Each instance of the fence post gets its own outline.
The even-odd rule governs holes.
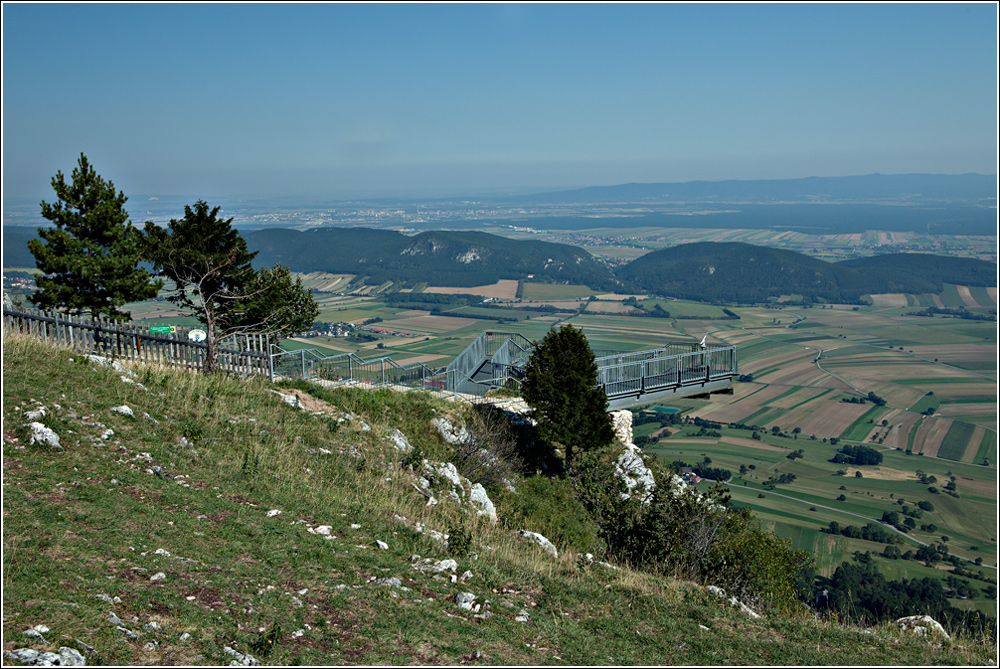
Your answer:
[[[273,364],[274,360],[273,355],[269,349],[268,354],[268,367],[269,379],[270,383],[274,384],[274,371]]]
[[[301,367],[302,379],[304,380],[306,379],[305,360],[305,349],[300,349],[301,363]]]

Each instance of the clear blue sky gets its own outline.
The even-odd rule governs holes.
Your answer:
[[[3,189],[5,196],[51,196],[49,181],[58,169],[69,175],[81,150],[125,194],[220,196],[322,195],[332,197],[503,192],[640,182],[785,178],[883,173],[997,173],[997,5],[982,4],[171,4],[3,4]]]

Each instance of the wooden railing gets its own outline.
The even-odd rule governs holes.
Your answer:
[[[189,336],[193,328],[185,326],[171,326],[169,332],[156,332],[166,327],[133,322],[123,322],[110,319],[67,315],[57,312],[43,312],[6,305],[3,309],[4,333],[20,333],[56,345],[109,357],[198,370],[204,369],[207,346],[201,342],[191,340]],[[270,375],[270,366],[266,338],[261,334],[220,339],[218,370],[244,375]]]

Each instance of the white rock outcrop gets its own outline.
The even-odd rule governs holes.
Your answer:
[[[29,424],[30,438],[29,445],[39,444],[44,446],[48,446],[62,451],[64,447],[60,446],[58,434],[40,422],[32,422]]]
[[[462,443],[467,440],[470,436],[465,427],[456,427],[446,418],[436,418],[431,421],[432,425],[437,429],[447,443],[452,444],[457,444]]]
[[[558,552],[555,546],[547,538],[540,534],[535,532],[524,530],[518,530],[518,536],[524,538],[534,541],[538,545],[554,557],[558,557]]]
[[[644,504],[650,502],[655,488],[655,480],[651,471],[642,460],[641,451],[633,442],[632,418],[632,412],[628,410],[610,412],[613,428],[616,436],[626,448],[617,461],[615,467],[615,472],[624,482],[629,491],[622,494],[623,499],[628,499],[634,494],[638,494],[640,499]]]
[[[949,640],[950,637],[941,624],[929,616],[925,615],[916,615],[898,619],[896,623],[901,630],[911,632],[918,636],[928,636],[937,635]]]
[[[396,429],[386,438],[393,443],[396,449],[408,454],[413,451],[413,448],[404,434],[400,430]]]
[[[492,520],[496,520],[497,515],[495,506],[488,496],[486,491],[481,484],[474,484],[468,479],[460,474],[454,464],[449,462],[442,463],[423,460],[423,476],[418,477],[415,487],[430,500],[436,503],[438,497],[451,499],[460,505],[467,503],[476,510],[477,515],[487,516]],[[429,502],[428,506],[434,505]]]
[[[753,619],[760,619],[762,616],[751,609],[746,605],[738,600],[734,597],[727,597],[724,589],[710,585],[705,587],[707,591],[714,594],[723,599],[727,599],[730,604],[739,608],[743,612]]]
[[[294,394],[286,394],[272,389],[271,392],[277,395],[285,402],[291,406],[295,408],[301,408],[301,404],[298,397]]]
[[[132,377],[136,376],[135,372],[126,368],[116,361],[115,361],[99,356],[87,354],[83,356],[83,357],[95,364],[111,368],[118,373],[127,375]]]

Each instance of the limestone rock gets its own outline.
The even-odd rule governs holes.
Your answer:
[[[545,537],[541,534],[525,530],[518,531],[518,536],[532,540],[543,549],[548,552],[554,557],[558,557],[558,553],[556,547]]]
[[[452,425],[448,419],[443,418],[436,418],[431,421],[432,425],[437,429],[447,443],[452,444],[464,443],[469,438],[469,434],[464,427],[458,428]]]
[[[616,462],[615,472],[625,483],[629,492],[621,494],[623,499],[629,499],[632,494],[638,494],[641,502],[647,504],[651,501],[655,487],[655,482],[652,472],[644,463],[638,449],[634,447],[626,449]]]
[[[277,395],[285,402],[294,408],[301,408],[301,404],[297,396],[293,394],[286,394],[272,389],[269,391]]]
[[[734,597],[727,597],[725,591],[721,588],[712,585],[706,586],[706,590],[714,594],[723,599],[727,599],[733,605],[738,607],[749,616],[754,619],[760,619],[762,616],[754,611]]]
[[[485,489],[481,484],[476,483],[471,486],[469,494],[469,501],[480,508],[477,511],[478,515],[484,515],[493,520],[497,520],[497,515],[495,506],[489,498]]]
[[[47,412],[47,408],[45,406],[41,406],[37,409],[25,412],[25,418],[29,421],[33,422],[38,421],[45,416]]]
[[[464,592],[455,595],[454,601],[459,607],[468,610],[472,610],[476,599],[476,595],[472,593]]]
[[[101,366],[110,367],[115,371],[132,377],[136,376],[136,373],[126,368],[116,361],[113,361],[106,358],[94,355],[84,355],[83,357],[93,363]]]
[[[259,664],[258,660],[249,654],[243,654],[227,646],[223,648],[223,652],[228,654],[234,658],[234,660],[230,662],[230,666],[254,666]]]
[[[388,440],[392,442],[397,450],[399,450],[405,453],[409,453],[413,451],[413,448],[404,434],[400,430],[396,429],[388,436]]]
[[[950,637],[941,624],[929,616],[925,615],[916,615],[897,619],[896,624],[904,631],[908,631],[918,636],[926,636],[939,635],[946,639],[950,639]]]
[[[52,430],[39,422],[31,422],[29,426],[30,434],[30,445],[37,444],[54,448],[58,450],[64,450],[59,441],[59,435]]]
[[[122,406],[112,407],[110,410],[113,412],[120,413],[129,417],[134,417],[134,413],[131,408],[126,405],[120,405]]]

